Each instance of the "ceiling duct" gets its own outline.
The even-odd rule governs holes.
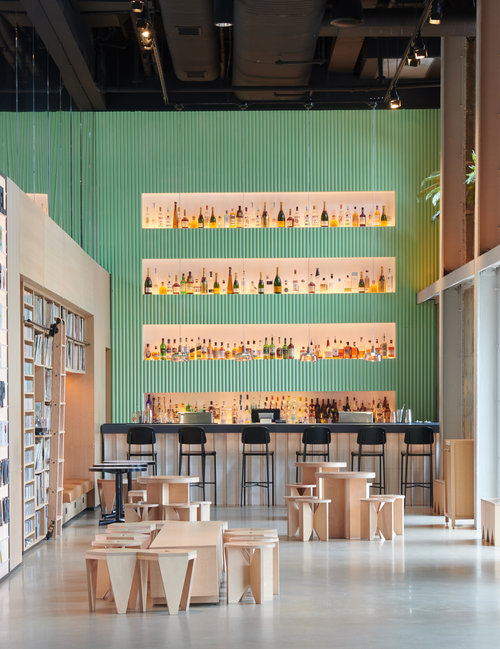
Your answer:
[[[163,22],[170,54],[176,76],[182,81],[212,81],[218,78],[220,68],[218,42],[218,31],[213,24],[212,2],[205,0],[159,0]]]
[[[320,26],[325,10],[326,0],[251,0],[235,0],[234,14],[233,86],[304,86],[308,84]],[[255,91],[245,91],[236,94],[240,100],[296,100],[301,98],[302,94],[290,92],[283,93]]]

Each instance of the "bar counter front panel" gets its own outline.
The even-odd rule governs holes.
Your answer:
[[[218,505],[234,506],[239,504],[239,496],[241,473],[241,431],[247,425],[239,424],[203,424],[207,437],[207,451],[213,449],[217,451]],[[286,484],[295,482],[296,451],[300,451],[302,432],[308,424],[272,424],[267,426],[271,433],[270,449],[275,452],[275,477],[276,505],[283,505],[286,492]],[[386,493],[400,493],[400,481],[401,452],[405,449],[404,432],[418,425],[430,426],[435,432],[434,478],[439,464],[440,443],[439,424],[426,422],[411,424],[380,424],[387,431],[386,456]],[[178,434],[181,424],[151,424],[157,435],[158,474],[178,474]],[[335,424],[321,424],[331,429],[330,461],[346,461],[349,470],[352,451],[357,451],[356,434],[364,425],[339,423]],[[137,424],[101,424],[102,459],[110,460],[126,458],[127,450],[126,436],[128,428]],[[429,480],[429,467],[423,458],[411,458],[411,481]],[[408,505],[429,504],[429,489],[416,488],[408,491]],[[247,490],[247,503],[254,505],[264,505],[266,496],[265,490],[257,488]],[[263,480],[265,476],[264,460],[252,458],[251,480]],[[378,460],[374,458],[363,458],[361,468],[365,471],[378,471]],[[201,475],[198,458],[191,458],[191,475]],[[206,479],[212,480],[212,458],[207,458]],[[191,494],[194,499],[201,499],[201,490],[194,487]],[[212,486],[207,485],[206,497],[213,501]],[[182,474],[188,473],[184,463]]]

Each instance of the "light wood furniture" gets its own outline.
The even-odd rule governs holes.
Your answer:
[[[481,499],[481,518],[482,540],[493,545],[500,545],[500,498],[494,499]]]
[[[373,540],[377,535],[383,540],[392,540],[395,534],[394,529],[394,506],[395,498],[388,497],[380,498],[375,496],[364,498],[360,498],[360,539]]]
[[[224,543],[225,543],[231,540],[253,540],[251,539],[261,540],[265,539],[274,541],[273,556],[273,590],[274,594],[279,594],[279,539],[277,529],[267,528],[232,528],[224,531],[223,535]]]
[[[293,538],[297,537],[303,541],[309,541],[314,530],[321,541],[328,541],[328,506],[331,501],[308,496],[294,496],[285,496],[285,500],[287,505],[287,534],[289,538]]]
[[[474,519],[474,439],[445,439],[444,444],[444,464],[445,496],[445,523],[451,522],[451,526],[455,528],[456,520],[465,519]]]
[[[128,603],[132,599],[132,607],[135,607],[133,600],[138,601],[133,591],[133,584],[136,573],[136,550],[123,549],[95,549],[88,551],[85,556],[87,573],[89,608],[91,612],[95,611],[96,605],[96,595],[98,579],[98,562],[105,562],[117,613],[122,614],[126,613]]]
[[[332,500],[329,509],[329,538],[360,538],[360,499],[367,497],[368,486],[367,481],[376,477],[374,472],[327,472],[323,471],[315,473],[318,485],[318,494],[323,493],[322,498]]]
[[[210,521],[211,501],[193,501],[193,504],[199,505],[197,512],[198,519],[196,520],[203,521]]]
[[[257,605],[273,599],[273,541],[257,540],[236,541],[232,540],[225,544],[225,549],[227,580],[227,603],[239,603],[249,588]]]
[[[445,512],[445,480],[435,479],[433,482],[433,514],[439,516],[444,516]]]
[[[309,462],[303,462],[302,461],[294,463],[301,471],[301,484],[316,484],[317,488],[315,495],[320,498],[324,498],[324,494],[317,490],[322,490],[322,483],[318,484],[316,477],[316,473],[321,472],[338,472],[342,469],[347,469],[347,462],[317,462],[313,461]]]
[[[129,503],[133,503],[137,502],[146,501],[147,495],[147,491],[145,490],[139,490],[135,489],[137,490],[130,490],[127,495],[127,502]]]
[[[159,505],[155,503],[135,502],[124,503],[125,522],[137,522],[153,520],[158,516]]]
[[[145,485],[147,493],[147,503],[156,503],[162,506],[172,503],[190,503],[190,485],[199,482],[199,477],[195,476],[163,475],[155,476],[140,476],[136,479],[140,485]]]
[[[162,518],[166,520],[195,521],[198,520],[199,503],[171,503],[162,507]]]
[[[191,598],[192,582],[197,555],[196,551],[148,550],[137,553],[137,559],[139,563],[140,585],[140,604],[142,612],[146,611],[147,599],[148,576],[152,568],[157,570],[170,616],[176,615],[179,610],[189,610]]]
[[[307,496],[311,497],[314,496],[316,489],[316,484],[308,484],[292,483],[285,486],[290,490],[288,495],[293,496]]]
[[[400,494],[381,494],[374,496],[380,500],[389,499],[394,500],[393,507],[393,523],[394,531],[395,535],[400,536],[404,536],[404,510],[405,496]]]
[[[222,576],[223,554],[222,532],[227,523],[220,521],[186,522],[181,521],[165,521],[150,547],[152,549],[170,549],[197,550],[197,560],[192,587],[192,603],[219,603],[219,589]],[[161,596],[152,584],[152,594],[153,598]]]

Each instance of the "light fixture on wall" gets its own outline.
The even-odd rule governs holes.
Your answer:
[[[441,24],[442,16],[442,0],[434,0],[430,11],[429,18],[429,23],[433,25],[437,25]]]
[[[363,23],[363,10],[361,0],[334,0],[330,12],[330,24],[339,27],[348,27],[358,25]]]
[[[234,15],[234,4],[233,0],[214,0],[213,5],[213,13],[214,25],[221,28],[228,28],[233,25]]]
[[[398,93],[396,88],[394,87],[391,92],[390,100],[389,102],[389,106],[391,110],[395,110],[401,108],[401,100]]]

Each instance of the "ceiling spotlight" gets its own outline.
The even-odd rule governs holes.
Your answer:
[[[144,8],[144,4],[143,0],[132,0],[131,4],[132,12],[137,13],[142,13],[142,12]]]
[[[227,28],[233,26],[234,11],[233,0],[214,0],[213,5],[213,13],[214,25],[218,27]]]
[[[152,27],[150,22],[146,20],[141,18],[142,19],[138,19],[136,25],[138,29],[141,33],[141,37],[145,39],[147,39],[151,37],[152,31]]]
[[[361,0],[334,0],[330,12],[330,24],[339,27],[348,27],[358,25],[363,23],[363,10]]]
[[[430,12],[429,19],[429,23],[433,25],[437,25],[441,24],[442,16],[442,4],[441,0],[434,0]]]
[[[309,98],[304,104],[304,108],[308,111],[309,111],[314,108],[314,104],[311,98]]]
[[[149,51],[153,50],[153,45],[154,43],[152,38],[148,38],[148,39],[143,38],[143,46],[144,50]]]
[[[417,58],[415,49],[414,45],[412,45],[409,52],[407,60],[407,64],[412,67],[416,67],[420,65],[420,60],[421,59]]]
[[[428,54],[426,47],[420,34],[419,34],[415,40],[413,44],[413,49],[414,55],[416,59],[421,60],[426,58]]]
[[[389,106],[391,110],[395,110],[400,108],[401,106],[401,101],[397,92],[396,88],[393,88],[391,92],[389,103]]]
[[[241,111],[246,111],[248,108],[248,103],[244,102],[244,103],[239,104],[239,106],[238,106]]]

